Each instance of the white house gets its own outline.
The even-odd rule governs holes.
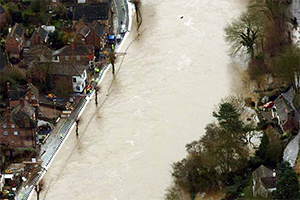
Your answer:
[[[86,87],[87,79],[87,75],[86,68],[80,75],[78,74],[79,75],[74,75],[72,78],[73,88],[74,92],[81,92],[79,93],[83,92],[84,88]]]

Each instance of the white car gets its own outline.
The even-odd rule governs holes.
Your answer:
[[[126,33],[127,29],[126,31],[126,28],[125,24],[122,24],[120,32],[122,34]]]

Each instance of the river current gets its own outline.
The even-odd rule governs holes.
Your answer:
[[[93,98],[86,108],[81,118],[79,129],[80,140],[76,140],[75,131],[72,132],[52,164],[44,178],[46,186],[39,199],[56,200],[158,200],[163,198],[166,189],[171,183],[171,164],[182,159],[186,154],[185,145],[193,140],[199,139],[204,132],[204,126],[212,120],[212,112],[221,99],[232,92],[231,88],[241,83],[236,79],[231,66],[231,59],[227,54],[228,46],[225,42],[223,29],[227,22],[238,16],[245,7],[246,0],[142,0],[143,23],[140,30],[146,29],[130,47],[113,86],[109,89],[112,78],[111,71],[107,73],[98,96],[99,106],[107,98],[100,110],[94,115],[96,109]],[[127,42],[128,44],[137,36],[135,22]],[[111,94],[106,96],[112,90]]]

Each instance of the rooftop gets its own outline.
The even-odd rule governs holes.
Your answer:
[[[273,177],[273,172],[268,168],[263,165],[261,165],[261,166],[256,169],[256,170],[252,172],[253,179],[255,180],[259,180],[260,178],[269,177]]]
[[[11,31],[8,35],[8,38],[11,37],[15,38],[18,42],[20,42],[22,38],[23,34],[23,31],[20,25],[16,23],[14,27],[13,27]]]
[[[109,9],[109,4],[107,3],[99,3],[95,4],[79,4],[74,6],[73,20],[79,21],[82,17],[84,17],[89,21],[100,20],[104,20],[108,19]]]
[[[53,56],[60,55],[60,56],[71,55],[91,55],[89,54],[93,51],[93,47],[92,46],[84,45],[75,45],[73,49],[71,46],[72,45],[67,45],[58,50],[53,52]]]
[[[52,63],[50,67],[51,67],[51,70],[52,74],[57,75],[76,76],[81,76],[83,73],[87,68],[87,67],[79,63],[68,64],[64,63]]]

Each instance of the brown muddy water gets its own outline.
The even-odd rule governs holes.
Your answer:
[[[141,36],[130,47],[108,99],[95,116],[91,119],[96,110],[93,98],[81,117],[81,123],[79,127],[80,141],[76,140],[75,132],[73,131],[52,164],[44,178],[46,186],[39,199],[57,200],[158,200],[163,198],[166,189],[172,181],[171,173],[171,164],[183,158],[186,154],[185,145],[203,135],[205,125],[212,120],[211,114],[219,100],[232,92],[231,87],[241,84],[231,65],[231,60],[227,55],[228,47],[224,41],[224,35],[223,28],[233,17],[237,17],[241,11],[245,8],[246,0],[142,0],[143,24],[141,28],[147,27]],[[106,97],[112,77],[110,70],[104,79],[99,97],[99,106]],[[137,36],[134,26],[127,43]]]

